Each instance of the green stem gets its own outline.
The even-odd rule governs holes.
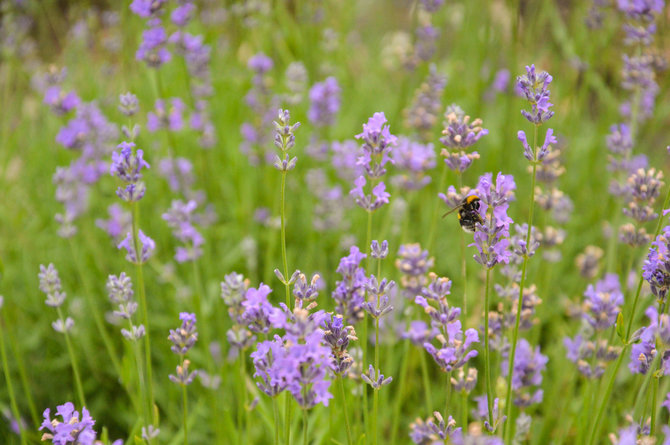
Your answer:
[[[655,437],[656,415],[657,401],[658,383],[659,379],[655,376],[652,376],[652,400],[651,417],[650,432],[650,436]]]
[[[154,423],[153,421],[158,419],[151,419],[155,403],[154,400],[152,374],[151,354],[150,333],[146,292],[144,281],[143,270],[139,237],[139,207],[138,202],[132,202],[132,218],[133,240],[136,256],[136,273],[139,292],[139,301],[142,318],[145,329],[144,344],[145,353],[146,381],[147,396],[145,402],[148,406],[148,411],[147,426]]]
[[[398,430],[398,422],[400,413],[400,409],[404,400],[406,380],[409,364],[410,342],[409,340],[405,340],[403,348],[402,361],[399,379],[399,389],[397,394],[393,411],[393,418],[391,432],[391,444],[395,444]]]
[[[307,410],[303,408],[303,445],[307,445],[308,443],[307,435],[308,425],[308,419]]]
[[[373,444],[376,445],[378,444],[378,403],[379,403],[378,399],[379,389],[374,389],[373,398],[373,420],[372,418],[373,424]],[[377,378],[379,375],[379,370],[376,370]]]
[[[80,376],[79,369],[73,347],[70,339],[69,334],[65,328],[65,319],[63,315],[61,307],[57,307],[58,316],[61,321],[64,328],[63,334],[64,334],[69,355],[72,366],[76,389],[79,400],[80,406],[82,407],[86,406],[85,398]]]
[[[274,417],[274,445],[279,445],[279,432],[280,426],[279,428],[280,422],[279,410],[277,398],[276,396],[272,398]]]
[[[291,404],[290,393],[285,392],[285,445],[290,445],[290,440],[291,418]]]
[[[23,445],[27,444],[24,429],[21,420],[20,414],[16,400],[7,358],[7,354],[5,345],[4,332],[6,324],[5,321],[4,316],[0,311],[0,323],[3,323],[0,327],[0,352],[2,359],[2,363],[5,380],[10,401],[10,404],[13,415],[17,423],[19,431],[21,444]]]
[[[511,433],[513,428],[512,409],[512,381],[514,364],[523,298],[523,293],[525,284],[528,258],[529,258],[527,253],[523,255],[522,272],[519,287],[519,294],[514,328],[513,332],[508,366],[506,402],[507,420],[504,426],[505,435],[507,443],[511,443]],[[534,212],[536,175],[538,162],[537,159],[537,149],[538,125],[534,125],[533,144],[533,154],[531,184],[529,203],[529,210],[526,239],[526,246],[530,247],[530,242]]]
[[[289,276],[286,247],[286,235],[285,212],[285,193],[286,171],[282,171],[281,184],[281,248],[284,273],[284,281],[286,297],[286,304],[290,309],[291,305],[290,300]]]
[[[238,427],[240,431],[243,444],[245,441],[244,439],[247,434],[247,412],[248,396],[246,388],[246,364],[244,355],[241,354],[239,358],[239,367],[240,389],[242,393],[242,397],[240,398],[238,410]]]
[[[188,428],[187,421],[188,417],[187,398],[187,385],[182,383],[182,405],[183,417],[184,439],[184,445],[188,445]]]
[[[437,193],[433,197],[433,201],[434,203],[429,232],[426,249],[431,252],[435,236],[436,228],[438,220],[438,214],[439,198],[437,198]],[[443,161],[443,167],[438,188],[438,194],[444,189],[446,181],[447,171],[447,166]]]
[[[426,412],[431,414],[433,405],[430,388],[430,383],[425,353],[424,353],[423,349],[419,352],[421,367],[422,375],[424,391],[425,394],[424,397],[426,401]]]
[[[464,389],[461,394],[462,398],[462,404],[461,408],[462,412],[462,424],[461,424],[464,431],[468,431],[468,394]]]
[[[494,422],[492,410],[492,390],[490,370],[490,359],[489,336],[489,319],[488,315],[489,307],[489,298],[490,276],[491,269],[487,268],[486,272],[485,289],[484,312],[484,342],[485,352],[484,356],[485,362],[485,381],[487,401],[487,408],[490,425],[494,425]]]
[[[446,395],[445,412],[444,416],[445,422],[449,417],[449,411],[451,399],[451,389],[452,391],[451,384],[451,371],[450,371],[446,373],[447,379],[446,391]],[[448,435],[445,439],[445,445],[449,444],[449,438]]]
[[[345,422],[346,431],[347,437],[347,444],[351,445],[353,444],[350,425],[349,420],[347,409],[347,405],[346,396],[344,385],[344,379],[341,375],[338,378],[340,390],[342,401],[342,405]]]
[[[627,350],[628,344],[625,344],[615,364],[614,370],[608,382],[605,394],[601,401],[595,420],[591,434],[588,443],[589,445],[594,443],[599,430],[599,425],[604,413],[607,402],[612,392],[615,380],[622,362]]]

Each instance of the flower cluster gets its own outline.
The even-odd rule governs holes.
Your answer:
[[[542,384],[542,373],[546,368],[548,357],[540,353],[540,347],[538,346],[533,350],[528,341],[524,339],[520,339],[517,344],[513,367],[512,382],[512,389],[514,392],[514,403],[518,406],[525,407],[535,403],[541,402],[543,397],[543,389],[534,389]],[[507,376],[509,360],[507,353],[501,364],[503,378]]]
[[[474,243],[469,245],[476,247],[479,253],[473,257],[477,262],[489,269],[500,263],[508,263],[512,253],[509,248],[509,226],[513,221],[507,214],[509,202],[513,197],[516,186],[514,178],[510,175],[497,174],[495,186],[492,182],[492,174],[488,173],[480,177],[476,190],[476,194],[480,199],[480,206],[479,211],[484,219],[484,224],[477,223],[474,238]]]
[[[647,245],[651,238],[642,225],[646,222],[656,219],[658,215],[654,211],[654,204],[664,184],[662,180],[663,176],[661,171],[657,171],[653,168],[647,170],[640,168],[629,176],[623,191],[628,201],[623,210],[624,214],[634,220],[634,224],[628,223],[621,226],[619,230],[619,238],[621,242],[635,247]]]
[[[454,104],[448,107],[445,113],[444,129],[442,132],[443,136],[439,141],[445,146],[440,153],[449,169],[462,173],[470,167],[475,159],[479,159],[479,154],[476,152],[466,152],[466,150],[477,142],[484,136],[488,134],[488,130],[482,127],[483,121],[478,118],[470,122],[470,117],[458,106]]]
[[[176,367],[176,375],[169,374],[169,379],[176,384],[187,385],[191,383],[197,374],[197,371],[189,371],[190,360],[185,359],[185,355],[193,346],[198,338],[198,334],[196,328],[196,314],[183,312],[178,315],[182,323],[179,328],[171,330],[168,338],[172,343],[171,349],[174,353],[179,355],[182,363]]]
[[[418,135],[423,142],[429,141],[432,137],[432,131],[438,121],[439,115],[442,107],[441,102],[442,95],[447,83],[447,77],[437,72],[435,65],[431,65],[429,74],[426,79],[417,89],[414,94],[410,107],[403,111],[405,126],[416,131]],[[402,141],[398,148],[402,145]]]
[[[142,175],[141,170],[150,168],[149,164],[143,159],[143,150],[139,149],[135,150],[135,143],[131,142],[123,142],[117,146],[122,151],[112,153],[112,163],[110,169],[110,174],[119,178],[125,183],[125,187],[118,187],[116,194],[123,200],[129,202],[137,202],[145,195],[146,187],[142,181]]]
[[[177,240],[184,245],[177,247],[175,255],[175,260],[180,263],[195,260],[201,256],[203,252],[201,247],[204,243],[204,239],[195,227],[193,220],[193,213],[197,207],[197,203],[193,199],[185,203],[180,200],[173,200],[170,209],[161,216],[173,231],[173,233]]]
[[[397,137],[391,134],[384,112],[376,112],[363,127],[363,132],[354,137],[363,141],[362,148],[362,155],[358,157],[357,164],[362,167],[365,173],[370,180],[372,188],[371,194],[366,194],[363,189],[367,182],[365,176],[361,175],[354,182],[355,187],[350,191],[350,195],[354,197],[356,204],[370,212],[376,210],[389,202],[390,194],[386,192],[386,187],[383,181],[376,182],[386,173],[385,164],[393,161],[390,156],[391,148],[397,144]]]
[[[308,113],[308,118],[311,123],[317,127],[324,127],[333,125],[337,114],[340,108],[340,102],[341,90],[336,79],[331,76],[326,79],[322,82],[316,83],[309,91],[310,107]]]
[[[336,282],[332,297],[336,303],[336,312],[342,315],[346,323],[350,324],[354,324],[363,318],[364,314],[362,306],[365,300],[365,295],[367,280],[364,269],[360,267],[360,263],[366,256],[355,246],[351,246],[349,255],[342,258],[336,270],[343,278]]]
[[[670,226],[666,226],[652,244],[643,266],[643,277],[650,285],[652,293],[655,295],[658,301],[662,302],[666,301],[666,297],[670,286],[670,260],[669,256],[670,250]]]
[[[66,293],[62,291],[61,281],[57,270],[51,262],[47,267],[40,265],[40,272],[38,273],[39,283],[39,289],[47,296],[45,304],[58,310],[59,319],[52,323],[53,329],[58,332],[65,333],[74,327],[74,320],[69,317],[63,319],[60,308],[64,302],[66,297]]]
[[[180,98],[171,98],[169,108],[167,105],[165,100],[161,99],[156,100],[154,110],[147,114],[147,130],[154,132],[164,129],[171,131],[179,131],[184,127],[183,114],[185,105]]]
[[[449,372],[466,364],[469,359],[478,355],[477,351],[471,348],[473,344],[479,342],[478,332],[474,329],[468,329],[463,333],[460,320],[457,319],[462,311],[458,308],[449,306],[446,296],[450,294],[451,280],[431,274],[431,284],[421,289],[421,295],[416,295],[415,302],[429,315],[434,332],[433,340],[438,340],[439,348],[434,346],[431,342],[427,341],[422,345],[444,372]]]
[[[427,274],[434,265],[434,258],[429,256],[428,250],[422,250],[420,244],[414,243],[412,244],[404,244],[399,247],[395,264],[396,267],[402,275],[400,281],[402,295],[408,299],[412,300],[420,293],[424,286],[428,284]]]
[[[610,345],[607,339],[599,339],[596,333],[606,330],[615,324],[617,316],[623,303],[623,294],[621,290],[618,276],[613,274],[607,274],[603,279],[597,282],[595,286],[589,285],[584,294],[585,299],[582,308],[582,318],[586,324],[574,338],[565,337],[563,341],[567,352],[567,358],[577,365],[579,372],[588,378],[600,378],[605,371],[607,363],[617,358],[620,353],[621,348]]]
[[[61,417],[61,421],[57,418],[51,419],[50,412],[50,408],[45,409],[43,414],[44,420],[39,429],[40,431],[44,430],[41,440],[44,441],[50,440],[55,445],[79,444],[80,445],[94,445],[96,438],[96,433],[93,428],[95,421],[90,415],[89,411],[83,406],[81,415],[76,411],[73,403],[68,402],[57,407],[56,415]],[[119,443],[115,441],[113,445]]]
[[[143,324],[136,325],[132,323],[132,318],[138,307],[138,303],[133,298],[134,294],[130,277],[123,272],[119,276],[109,275],[106,286],[109,298],[113,304],[117,305],[116,309],[113,313],[114,316],[128,321],[128,325],[129,329],[122,328],[121,331],[123,337],[130,341],[136,341],[145,336],[145,328]]]
[[[398,143],[392,154],[392,159],[396,168],[401,174],[395,176],[391,179],[393,184],[407,190],[418,190],[428,185],[431,181],[431,177],[427,174],[429,170],[433,169],[436,165],[434,148],[432,143],[423,144],[402,136],[398,138]]]
[[[353,326],[345,326],[343,317],[338,314],[331,314],[324,320],[322,328],[324,333],[323,342],[331,348],[331,368],[337,376],[345,376],[354,363],[352,356],[348,353],[348,349],[350,341],[358,340]]]
[[[295,137],[294,133],[300,126],[300,122],[290,125],[290,115],[289,111],[280,109],[278,112],[278,116],[276,121],[274,121],[275,133],[274,142],[275,146],[281,150],[282,157],[275,155],[273,166],[280,171],[285,172],[294,168],[297,161],[297,157],[289,158],[288,151],[295,146]]]
[[[228,313],[233,323],[232,327],[226,332],[227,339],[231,346],[230,357],[236,356],[239,351],[243,351],[252,346],[256,338],[248,328],[243,316],[246,310],[244,303],[249,286],[249,282],[240,274],[234,272],[226,275],[221,283],[221,297],[228,308]]]
[[[639,335],[639,342],[634,344],[631,348],[629,368],[632,373],[646,374],[649,370],[656,355],[660,352],[660,375],[666,375],[670,374],[670,316],[666,313],[660,313],[656,306],[652,305],[644,313],[650,321],[649,325],[643,328],[635,336]],[[657,346],[663,347],[662,351],[657,350]]]
[[[530,122],[536,125],[540,125],[547,121],[553,116],[554,112],[549,109],[554,105],[550,101],[550,92],[548,88],[553,79],[551,75],[544,71],[537,73],[534,65],[526,66],[526,75],[518,76],[516,84],[518,89],[531,106],[531,111],[523,110],[521,112],[524,117]]]

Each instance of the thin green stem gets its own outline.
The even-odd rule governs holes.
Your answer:
[[[426,247],[430,253],[433,247],[438,219],[438,214],[439,198],[437,198],[437,193],[433,197],[433,201],[434,203],[429,232],[428,239],[426,245]],[[438,194],[444,189],[446,181],[447,171],[447,165],[443,163],[443,167],[438,188]]]
[[[492,390],[490,370],[490,359],[489,336],[489,319],[488,315],[489,307],[489,298],[490,276],[491,269],[487,268],[486,272],[485,287],[484,312],[484,342],[485,352],[484,356],[485,362],[485,380],[487,403],[487,409],[490,425],[494,424],[492,409]]]
[[[7,358],[7,354],[5,345],[4,332],[6,324],[5,321],[4,316],[0,311],[0,323],[3,323],[0,327],[0,354],[1,354],[3,370],[11,407],[12,413],[19,429],[20,439],[22,445],[27,443],[23,426],[21,420],[20,414],[16,400]]]
[[[607,403],[612,392],[615,380],[622,362],[627,350],[628,345],[626,343],[615,363],[615,367],[607,385],[605,394],[602,399],[595,420],[588,444],[593,444],[598,433],[599,429],[599,425],[604,413]]]
[[[379,390],[378,388],[374,390],[373,397],[373,443],[376,445],[378,442],[378,416]],[[376,318],[375,321],[375,358],[374,356],[376,377],[378,379],[380,374],[379,363],[379,318]],[[379,300],[380,296],[378,294],[377,299],[378,300],[377,304],[379,304]]]
[[[65,326],[65,319],[63,315],[61,307],[57,307],[58,316],[64,328],[63,335],[64,333],[67,348],[70,359],[72,366],[76,389],[79,400],[80,406],[82,407],[86,406],[86,402],[80,376],[79,368],[69,334]]]
[[[238,411],[238,427],[240,431],[243,444],[247,433],[247,414],[248,394],[246,388],[246,364],[244,359],[244,355],[241,354],[239,358],[239,367],[240,389],[242,393],[242,397],[240,397]]]
[[[285,445],[290,445],[290,440],[291,418],[291,398],[290,393],[285,391]]]
[[[428,371],[427,363],[425,354],[423,350],[419,351],[423,383],[424,391],[424,397],[426,401],[426,412],[431,414],[433,407],[431,394],[430,387],[430,381]]]
[[[405,340],[403,347],[402,362],[400,370],[399,383],[399,389],[397,393],[393,412],[393,417],[391,431],[391,444],[395,444],[397,435],[400,411],[400,409],[404,400],[407,375],[410,359],[409,361],[410,348],[409,350],[410,340]]]
[[[450,371],[446,373],[447,386],[446,384],[446,394],[445,411],[444,416],[445,422],[449,417],[451,397],[451,389],[452,391],[451,384],[451,371]],[[445,445],[449,443],[449,438],[448,435],[445,439]]]
[[[286,225],[285,218],[286,220],[285,211],[285,193],[286,171],[282,171],[281,184],[281,246],[282,258],[284,273],[284,282],[286,297],[286,304],[290,309],[291,305],[290,300],[289,276],[286,247]]]
[[[307,410],[303,408],[303,445],[308,445],[308,438],[307,440],[308,434],[307,435],[308,430],[308,419]]]
[[[145,402],[148,406],[147,417],[147,426],[157,419],[151,419],[155,403],[154,400],[152,374],[151,351],[150,332],[145,284],[144,285],[143,265],[141,255],[141,250],[139,238],[139,207],[138,202],[132,202],[132,223],[134,248],[136,253],[136,266],[137,286],[139,290],[140,309],[145,330],[144,341],[146,376],[146,398]]]
[[[468,394],[464,389],[461,394],[462,402],[461,410],[462,412],[462,422],[461,424],[464,431],[468,431]]]
[[[650,434],[653,438],[655,436],[656,418],[657,399],[658,385],[659,378],[655,376],[652,376],[652,402],[651,415]]]
[[[521,278],[519,284],[519,292],[517,308],[509,358],[508,369],[506,402],[507,420],[504,426],[504,430],[507,443],[511,443],[511,433],[513,428],[512,409],[512,383],[513,371],[520,321],[521,311],[523,300],[523,295],[526,277],[527,265],[529,257],[527,253],[523,255]],[[536,177],[538,161],[537,160],[537,149],[538,125],[534,125],[533,144],[533,154],[530,195],[529,200],[529,211],[525,244],[526,246],[530,246],[530,242],[534,213]]]
[[[182,383],[182,404],[183,418],[184,440],[184,445],[188,445],[188,427],[187,423],[188,418],[187,395],[187,385]]]
[[[352,445],[353,443],[347,408],[346,394],[344,386],[344,379],[341,375],[337,379],[339,382],[340,391],[342,400],[342,406],[345,423],[347,438],[347,444]]]
[[[279,439],[280,419],[278,403],[277,397],[276,396],[272,398],[274,417],[274,445],[279,445]]]

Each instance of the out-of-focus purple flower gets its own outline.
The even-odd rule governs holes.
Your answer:
[[[663,351],[658,351],[656,347],[657,343],[657,338],[666,348],[670,343],[670,316],[666,313],[659,315],[657,307],[652,305],[645,311],[645,315],[649,318],[650,322],[648,326],[642,328],[639,334],[640,343],[632,344],[629,367],[632,373],[638,373],[645,374],[649,369],[656,354],[660,352],[662,354],[660,367],[665,375],[670,374],[670,348]]]
[[[609,328],[616,322],[616,318],[621,309],[624,299],[620,286],[619,279],[616,274],[607,274],[603,279],[597,282],[595,286],[589,285],[584,294],[585,297],[583,318],[596,330],[601,330]]]
[[[516,185],[512,176],[498,173],[494,187],[492,183],[492,174],[488,173],[480,177],[476,192],[480,199],[479,211],[484,219],[484,224],[477,223],[474,238],[474,243],[469,245],[477,247],[479,254],[474,256],[475,261],[490,269],[499,263],[508,263],[512,254],[509,248],[509,225],[514,221],[506,214],[509,206],[509,201],[513,196]],[[492,209],[489,216],[488,208]]]
[[[411,106],[403,112],[406,126],[417,131],[422,141],[429,141],[432,137],[432,130],[437,123],[442,107],[441,103],[442,95],[447,83],[447,77],[437,72],[435,65],[430,65],[430,72],[428,76],[415,92],[412,101]]]
[[[355,187],[348,193],[354,198],[355,202],[358,206],[367,210],[367,211],[372,212],[378,209],[383,205],[389,203],[390,194],[386,190],[386,186],[384,182],[380,182],[374,186],[370,195],[365,194],[363,188],[366,184],[366,180],[364,176],[361,176],[354,181]]]
[[[507,91],[511,77],[511,74],[509,70],[505,68],[498,70],[495,74],[494,79],[492,82],[491,86],[494,91],[501,93],[503,93]]]
[[[654,18],[654,14],[658,14],[662,12],[665,5],[663,0],[617,0],[617,6],[619,10],[627,15],[630,19],[650,21]]]
[[[487,431],[492,433],[505,421],[507,417],[503,415],[503,413],[499,406],[499,399],[495,398],[493,401],[493,405],[492,409],[493,413],[493,425],[490,424],[488,420],[484,420],[484,425]],[[488,407],[487,396],[485,395],[474,397],[474,398],[477,403],[477,409],[472,411],[475,417],[481,419],[488,419]]]
[[[139,109],[139,102],[137,96],[129,92],[120,95],[120,103],[118,109],[126,116],[130,117],[137,113]]]
[[[388,244],[387,240],[382,241],[380,245],[379,240],[373,240],[371,243],[371,257],[376,258],[380,260],[386,258],[389,252]]]
[[[39,283],[39,288],[47,297],[45,303],[49,306],[59,308],[63,303],[66,297],[66,293],[62,291],[61,281],[58,272],[52,262],[46,267],[40,264],[40,272],[38,273]]]
[[[140,252],[139,257],[134,244],[133,234],[129,231],[126,236],[117,246],[118,249],[124,248],[127,252],[126,258],[129,262],[137,264],[139,259],[139,263],[143,263],[147,261],[154,251],[156,246],[154,241],[143,233],[141,229],[138,230],[138,245]]]
[[[403,296],[412,300],[421,293],[422,288],[428,283],[427,275],[434,264],[434,258],[429,256],[428,250],[422,250],[419,243],[400,245],[395,262],[396,268],[401,272],[402,276],[400,281]]]
[[[171,53],[167,50],[166,45],[168,38],[165,30],[160,24],[160,20],[142,33],[142,40],[136,53],[136,60],[145,62],[149,67],[156,68],[171,60]]]
[[[332,153],[332,163],[338,176],[345,181],[352,181],[362,175],[365,171],[362,165],[357,164],[359,149],[358,144],[353,140],[346,140],[344,141],[333,141],[330,148]]]
[[[177,240],[185,245],[177,247],[175,259],[178,262],[194,261],[201,256],[203,252],[201,247],[204,243],[204,239],[194,226],[193,221],[193,213],[197,207],[197,203],[193,199],[185,203],[180,200],[173,200],[170,209],[161,216],[168,224]]]
[[[548,357],[540,353],[540,348],[538,345],[534,351],[526,339],[520,339],[517,344],[512,377],[512,389],[514,392],[514,403],[518,406],[528,406],[532,404],[541,402],[543,397],[543,392],[540,388],[533,392],[533,387],[541,386],[542,381],[542,373],[546,368]],[[509,361],[508,355],[506,353],[501,364],[503,377],[507,377]],[[522,391],[526,388],[529,388],[529,392]]]
[[[51,419],[50,412],[50,408],[45,409],[43,414],[44,420],[38,430],[45,431],[42,437],[42,441],[51,440],[54,445],[80,444],[81,445],[93,445],[96,438],[96,433],[93,428],[95,421],[90,415],[89,411],[84,407],[82,408],[81,417],[71,401],[57,407],[56,416],[60,416],[61,420],[56,418]]]
[[[167,2],[167,0],[133,0],[130,6],[130,10],[137,15],[143,18],[149,18],[156,17],[162,13],[162,8]]]
[[[415,320],[410,322],[409,326],[407,331],[402,334],[402,338],[410,340],[415,346],[422,347],[424,343],[437,334],[436,330],[430,327],[423,321]]]
[[[431,177],[426,173],[435,167],[436,163],[433,143],[423,144],[402,136],[398,138],[398,143],[391,155],[393,161],[396,168],[402,174],[392,177],[392,183],[408,190],[418,190],[430,183]]]
[[[170,101],[170,107],[166,108],[166,102],[161,99],[156,100],[155,105],[155,110],[147,114],[147,129],[152,132],[154,132],[164,128],[173,131],[180,131],[183,127],[183,119],[182,114],[185,108],[183,101],[179,98],[172,98]]]
[[[670,391],[667,395],[666,393],[666,397],[661,406],[666,408],[670,413]]]
[[[170,330],[168,338],[172,343],[171,350],[176,354],[183,356],[192,348],[198,338],[198,334],[196,328],[196,315],[192,313],[181,312],[179,316],[182,323],[179,328]]]
[[[455,375],[451,377],[450,381],[453,386],[455,391],[460,392],[465,391],[468,395],[475,387],[477,382],[478,372],[476,368],[468,368],[466,373],[463,368],[459,368]]]
[[[308,113],[308,118],[311,123],[317,127],[323,127],[333,125],[337,114],[340,108],[340,100],[341,90],[335,77],[328,77],[325,81],[314,84],[309,93],[310,105]]]
[[[670,226],[666,226],[652,244],[643,266],[643,277],[650,285],[652,292],[659,301],[665,301],[670,285]]]
[[[522,110],[521,113],[529,122],[539,125],[547,121],[553,116],[554,112],[549,109],[554,105],[550,101],[550,92],[548,87],[552,80],[552,76],[544,71],[537,73],[534,65],[526,66],[526,74],[517,77],[517,86],[525,98],[531,104],[531,111]]]
[[[186,26],[193,16],[195,9],[195,5],[188,1],[174,8],[171,14],[171,21],[176,25],[180,27]]]
[[[190,360],[184,359],[181,365],[177,365],[175,374],[170,374],[169,379],[174,383],[181,385],[189,385],[195,378],[198,374],[198,370],[190,371],[189,372]]]
[[[440,34],[440,29],[429,23],[423,25],[416,28],[416,35],[415,52],[418,59],[427,62],[432,58],[436,51],[436,42]]]
[[[461,435],[461,427],[456,428],[456,422],[450,415],[446,422],[441,414],[437,411],[434,411],[433,416],[425,421],[419,418],[410,425],[410,438],[415,444],[424,445],[431,445],[441,443],[456,443],[452,440],[455,435]]]
[[[248,60],[247,66],[257,74],[264,74],[272,69],[274,65],[273,61],[267,56],[263,53],[257,53]]]
[[[44,103],[50,106],[53,111],[58,115],[62,115],[67,113],[78,106],[80,104],[80,100],[76,93],[72,91],[68,93],[65,93],[60,86],[51,86],[46,90],[44,98]]]
[[[343,278],[335,283],[335,289],[331,295],[336,302],[336,312],[344,317],[346,324],[354,324],[363,318],[364,315],[362,305],[365,300],[365,287],[367,280],[364,269],[360,267],[360,263],[366,254],[361,253],[357,246],[351,246],[349,255],[342,258],[336,270]]]
[[[338,314],[329,314],[323,323],[323,330],[324,334],[323,339],[324,343],[331,347],[331,368],[336,375],[341,376],[346,374],[353,364],[354,360],[347,351],[350,341],[358,340],[353,326],[345,326],[343,317]]]
[[[576,364],[579,372],[588,378],[599,378],[604,374],[607,364],[618,357],[621,352],[621,348],[609,345],[607,340],[603,339],[596,341],[586,339],[583,335],[579,334],[573,338],[566,337],[562,340],[566,349],[566,357],[572,362]]]

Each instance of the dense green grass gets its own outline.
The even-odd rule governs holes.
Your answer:
[[[284,301],[282,286],[272,271],[282,267],[279,229],[260,226],[253,218],[256,207],[267,207],[278,218],[280,173],[268,164],[252,168],[239,150],[241,123],[253,117],[243,100],[252,83],[246,60],[261,50],[276,62],[269,76],[281,91],[286,65],[302,60],[309,74],[309,86],[333,74],[342,87],[342,105],[335,125],[327,130],[327,140],[351,139],[374,112],[385,111],[393,134],[412,134],[403,124],[402,112],[429,71],[425,62],[412,71],[386,65],[381,51],[395,30],[410,31],[416,22],[415,1],[316,2],[268,2],[268,14],[255,14],[257,22],[252,28],[231,12],[225,22],[206,26],[198,17],[187,28],[212,46],[211,72],[214,91],[210,108],[218,142],[212,150],[202,150],[193,131],[176,132],[172,143],[163,130],[152,134],[143,129],[157,95],[157,76],[167,97],[188,97],[188,77],[178,56],[156,72],[133,58],[145,22],[129,12],[127,0],[97,5],[119,11],[119,25],[101,28],[98,12],[89,14],[87,2],[72,2],[64,14],[56,1],[27,2],[26,10],[7,4],[6,22],[25,14],[34,20],[26,38],[36,42],[36,53],[29,58],[4,48],[0,70],[2,102],[0,164],[0,295],[4,296],[0,320],[12,384],[31,444],[38,441],[42,410],[76,399],[64,337],[50,328],[56,311],[46,306],[36,278],[40,264],[55,263],[68,296],[64,308],[77,323],[71,337],[78,355],[87,402],[99,434],[105,426],[113,439],[138,434],[135,410],[111,365],[88,305],[92,300],[100,313],[112,310],[104,288],[107,275],[125,271],[134,277],[134,268],[95,222],[116,201],[117,180],[106,174],[91,190],[89,211],[77,221],[79,233],[69,240],[58,237],[54,215],[61,211],[51,178],[57,166],[66,165],[77,155],[55,143],[55,136],[67,118],[53,115],[29,82],[32,76],[45,72],[50,64],[67,68],[66,89],[75,89],[84,101],[96,100],[108,119],[120,125],[127,121],[117,110],[118,95],[129,90],[138,96],[141,110],[136,119],[143,128],[136,142],[153,168],[144,175],[148,190],[141,203],[141,228],[157,242],[156,255],[144,266],[151,327],[154,390],[160,415],[161,443],[182,442],[181,389],[167,379],[177,362],[167,340],[168,330],[178,326],[178,312],[192,311],[191,294],[196,291],[192,264],[176,264],[172,258],[176,243],[161,216],[176,197],[156,172],[154,161],[171,145],[174,154],[193,160],[197,189],[204,190],[218,217],[216,223],[202,231],[207,243],[195,269],[203,288],[199,331],[220,342],[224,361],[215,365],[223,380],[219,389],[211,392],[197,381],[189,387],[189,438],[192,443],[240,443],[237,425],[240,387],[259,402],[250,415],[247,443],[271,443],[274,423],[271,399],[254,387],[247,350],[245,383],[241,381],[237,361],[228,362],[225,332],[231,324],[219,292],[219,282],[232,270],[244,274],[255,288],[261,281],[273,287],[272,302]],[[441,105],[458,104],[471,116],[482,118],[489,134],[475,146],[481,157],[465,175],[464,182],[474,187],[480,174],[501,171],[515,176],[518,194],[508,213],[518,223],[527,221],[530,178],[516,131],[532,132],[532,127],[519,113],[525,102],[510,92],[483,99],[496,71],[506,67],[516,77],[531,63],[552,74],[551,95],[556,115],[549,123],[561,141],[565,171],[557,185],[575,203],[559,263],[546,263],[539,254],[530,260],[527,283],[536,283],[543,302],[537,311],[538,323],[523,336],[550,358],[543,382],[544,402],[527,410],[533,419],[528,444],[576,443],[580,422],[594,418],[596,409],[585,413],[582,403],[589,388],[565,356],[562,338],[575,333],[579,323],[568,318],[567,307],[579,303],[588,281],[580,277],[574,259],[589,244],[604,248],[603,271],[622,273],[632,259],[637,273],[647,249],[610,248],[602,229],[622,222],[621,201],[609,195],[606,138],[610,125],[621,121],[617,107],[628,95],[620,86],[623,47],[620,14],[607,7],[603,27],[592,31],[583,24],[591,2],[549,1],[534,2],[469,0],[444,4],[432,21],[442,31],[433,63],[449,78]],[[347,193],[351,186],[338,179],[331,165],[303,154],[315,129],[307,122],[308,99],[290,109],[293,120],[303,124],[296,134],[297,167],[287,175],[287,243],[289,269],[298,268],[308,275],[319,272],[326,284],[318,299],[319,308],[332,311],[335,270],[349,236],[365,252],[367,213],[353,205],[345,211],[349,230],[318,233],[311,227],[316,199],[305,184],[306,171],[319,167]],[[381,338],[381,370],[395,381],[380,392],[380,443],[391,443],[394,406],[402,396],[397,443],[409,443],[408,426],[416,417],[428,418],[421,377],[420,353],[427,357],[434,410],[445,406],[445,377],[425,352],[410,345],[407,378],[401,383],[399,376],[405,345],[398,337]],[[409,203],[408,223],[395,220],[388,205],[374,215],[373,239],[388,239],[392,255],[382,264],[382,276],[398,281],[400,277],[392,262],[401,242],[426,242],[437,199],[440,168],[432,170],[433,183],[418,193],[390,188],[391,201],[401,198]],[[661,73],[655,115],[640,126],[633,153],[648,155],[650,166],[668,171],[668,77]],[[435,273],[452,278],[454,305],[461,303],[460,229],[454,217],[438,221],[437,239],[430,253],[435,259]],[[604,419],[600,443],[606,443],[606,434],[626,425],[645,377],[628,373],[626,356]],[[318,406],[309,413],[309,443],[345,443],[344,421],[335,384],[330,407]],[[468,328],[482,325],[484,278],[468,247]],[[130,349],[115,326],[104,324],[122,366],[125,380],[135,373]],[[668,54],[667,12],[659,18],[655,45],[661,54]],[[209,360],[202,337],[190,355],[196,367],[205,367]],[[68,31],[81,17],[88,17],[88,39],[75,39]],[[358,416],[359,399],[347,394],[358,438],[363,432]],[[0,443],[20,443],[6,422],[0,422]],[[337,36],[333,52],[324,51],[323,29],[332,28]],[[10,411],[10,401],[5,373],[0,386],[0,408]],[[300,411],[293,407],[293,438],[297,443],[302,432]],[[497,365],[493,369],[495,391],[504,399],[505,386]],[[484,393],[483,353],[475,361],[480,377],[475,396]],[[119,52],[105,50],[102,38],[119,38]],[[649,412],[644,392],[634,417]],[[610,365],[595,401],[600,401],[612,369]],[[665,398],[669,384],[660,378],[659,401]],[[435,126],[433,140],[439,152],[441,125]],[[535,222],[542,226],[549,218],[538,209]],[[638,307],[635,329],[647,323]],[[653,301],[648,290],[644,290],[641,308]],[[252,256],[245,249],[246,239],[256,243]],[[347,382],[347,389],[360,392],[360,383]],[[668,413],[663,409],[658,423],[667,425]],[[450,172],[446,184],[455,184],[456,177]],[[323,21],[309,20],[320,11]],[[213,2],[204,2],[200,7],[213,9]]]

